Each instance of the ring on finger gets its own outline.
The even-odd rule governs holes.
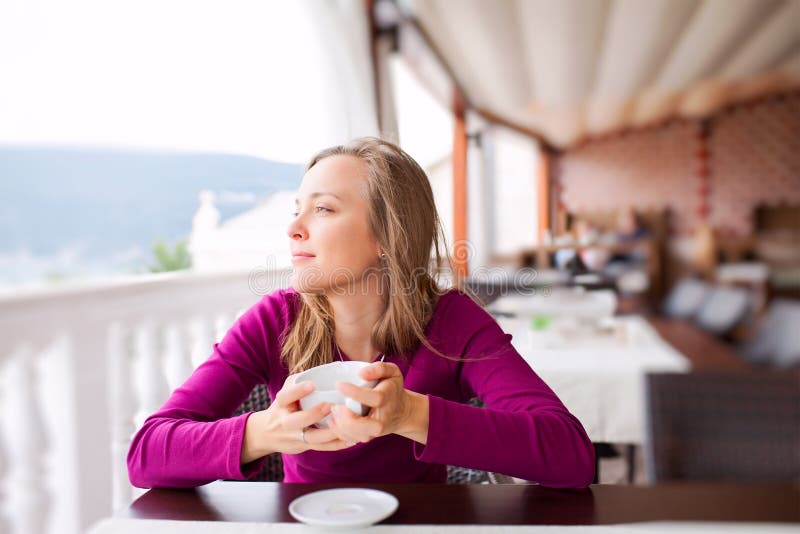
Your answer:
[[[305,438],[305,433],[307,429],[305,428],[304,427],[301,431],[300,436],[301,441],[304,443],[308,444],[308,443]]]

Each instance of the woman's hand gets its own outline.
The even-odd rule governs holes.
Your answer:
[[[346,382],[337,383],[337,390],[344,395],[370,408],[369,414],[363,417],[355,414],[345,406],[335,406],[333,416],[329,420],[329,426],[340,439],[351,444],[357,442],[365,443],[376,437],[394,433],[425,444],[427,440],[428,422],[428,397],[405,389],[401,370],[393,363],[376,362],[360,371],[359,375],[366,380],[380,380],[373,389],[362,388]]]
[[[349,445],[343,441],[330,429],[308,428],[303,435],[305,442],[301,439],[301,434],[304,429],[318,422],[331,412],[328,403],[321,403],[308,410],[300,410],[299,400],[314,391],[314,385],[309,382],[294,384],[295,375],[290,375],[268,409],[253,413],[247,420],[241,455],[241,463],[245,464],[275,452],[294,454],[310,450],[331,451],[345,448]]]

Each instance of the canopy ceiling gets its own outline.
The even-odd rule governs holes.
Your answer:
[[[399,3],[417,23],[454,76],[471,107],[540,134],[551,145],[562,148],[593,135],[655,123],[674,117],[704,117],[731,103],[800,87],[800,0],[460,0],[408,0]]]

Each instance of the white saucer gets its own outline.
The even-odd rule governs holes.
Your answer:
[[[333,528],[342,528],[365,527],[378,522],[392,515],[398,507],[399,503],[396,497],[388,493],[378,490],[359,488],[341,488],[313,492],[294,499],[289,506],[289,511],[292,516],[299,521],[309,525]]]

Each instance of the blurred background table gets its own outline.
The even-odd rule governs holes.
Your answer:
[[[661,338],[645,318],[637,315],[613,317],[614,301],[602,292],[593,292],[582,299],[516,295],[501,297],[490,305],[489,310],[514,316],[499,316],[498,322],[504,331],[512,335],[512,344],[531,367],[555,392],[565,405],[582,422],[592,442],[642,444],[645,436],[645,413],[644,380],[648,372],[688,372],[691,367],[689,360]]]

